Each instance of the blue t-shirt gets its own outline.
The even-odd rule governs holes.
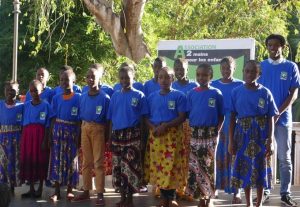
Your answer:
[[[57,86],[53,89],[54,91],[53,97],[55,95],[62,94],[64,91],[62,87],[61,86]],[[76,93],[82,93],[82,91],[80,87],[81,86],[75,85],[73,85],[73,92]]]
[[[271,92],[267,88],[260,84],[258,88],[259,89],[253,90],[247,89],[244,84],[234,89],[233,90],[231,96],[232,101],[231,111],[236,113],[236,117],[239,118],[258,116],[266,115],[266,116],[270,117],[275,115],[278,114],[278,111]]]
[[[300,82],[299,73],[297,65],[293,62],[287,60],[283,60],[283,62],[279,64],[275,65],[270,63],[268,59],[261,62],[262,73],[258,81],[260,83],[269,89],[273,95],[275,102],[277,107],[280,108],[286,99],[289,95],[289,90],[293,88],[300,88]],[[292,123],[292,118],[291,105],[286,111],[281,114],[279,119],[277,123],[284,126],[291,125]]]
[[[156,126],[164,122],[168,122],[178,117],[180,111],[181,112],[186,112],[186,97],[184,93],[180,91],[174,89],[170,89],[172,90],[167,94],[163,94],[165,95],[160,94],[160,90],[152,93],[150,95],[147,99],[149,110],[149,120]]]
[[[189,120],[190,126],[194,126],[192,127],[199,126],[203,127],[206,126],[217,126],[219,122],[219,117],[224,115],[223,97],[221,92],[220,90],[213,87],[209,86],[209,89],[205,90],[200,90],[199,88],[195,88],[191,91],[188,93],[187,100],[187,110],[189,113]]]
[[[54,92],[51,88],[51,87],[46,86],[40,95],[40,98],[45,101],[46,101],[50,104],[51,104],[52,98],[54,94]],[[27,91],[26,96],[25,102],[33,100],[32,99],[32,98],[29,91]]]
[[[152,93],[156,91],[159,91],[160,90],[160,86],[158,82],[153,78],[153,79],[146,81],[144,85],[144,92],[146,97],[147,97]]]
[[[73,97],[67,100],[64,100],[62,94],[55,95],[52,100],[52,104],[51,104],[55,118],[67,121],[76,122],[80,120],[80,113],[79,109],[80,105],[80,94],[78,93],[74,93]]]
[[[24,104],[23,121],[23,126],[25,126],[31,124],[40,124],[46,126],[44,127],[49,127],[50,125],[51,118],[53,117],[53,112],[49,103],[45,101],[43,101],[39,104],[37,105],[33,105],[30,100]]]
[[[135,88],[137,90],[144,92],[144,87],[142,83],[138,82],[134,82],[133,84],[133,88]],[[120,83],[116,83],[118,84],[115,84],[113,88],[115,92],[116,91],[120,91],[122,88],[122,87]]]
[[[193,89],[194,88],[198,86],[198,84],[196,82],[188,80],[190,81],[187,84],[183,85],[181,84],[177,81],[173,82],[172,84],[172,88],[173,88],[182,92],[187,95],[187,93]]]
[[[105,92],[110,98],[114,92],[114,89],[110,86],[106,84],[101,84],[103,85],[99,85],[99,86],[103,92]],[[82,92],[83,93],[85,93],[89,91],[89,85],[88,87],[87,85],[83,87]]]
[[[225,114],[226,112],[230,112],[231,106],[231,93],[233,89],[243,84],[243,81],[242,81],[238,79],[233,79],[233,81],[229,83],[224,83],[220,80],[222,79],[218,79],[211,82],[211,86],[220,90],[223,96],[224,110]]]
[[[100,90],[100,93],[96,95],[92,96],[87,93],[83,93],[81,97],[80,98],[80,119],[88,122],[93,122],[103,124],[107,123],[106,122],[107,113],[109,105],[110,99],[108,95],[104,92]]]
[[[1,100],[0,103],[0,126],[3,125],[22,125],[23,117],[23,107],[24,107],[23,103],[17,102],[12,108],[8,108],[6,105],[4,100]]]
[[[145,96],[144,95],[141,91],[134,89],[131,90],[127,92],[116,91],[113,95],[112,95],[109,107],[108,114],[107,118],[112,121],[112,129],[114,130],[118,130],[136,126],[140,123],[140,120],[142,116],[148,114],[148,109]]]

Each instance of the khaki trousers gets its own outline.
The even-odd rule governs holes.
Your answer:
[[[83,186],[84,190],[92,190],[92,175],[93,177],[92,171],[94,168],[95,176],[95,185],[97,193],[104,193],[105,174],[104,163],[105,138],[105,127],[101,124],[91,122],[87,122],[83,121],[81,128],[81,144],[83,155],[83,163],[82,170],[83,182]]]

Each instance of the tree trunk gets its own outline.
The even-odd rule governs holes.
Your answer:
[[[87,8],[95,17],[97,22],[103,29],[106,32],[110,35],[112,39],[113,45],[117,54],[125,56],[131,59],[137,63],[142,59],[150,55],[149,51],[143,39],[143,34],[141,26],[141,22],[145,4],[147,0],[123,0],[123,9],[121,14],[119,15],[113,12],[112,5],[113,7],[112,1],[102,0],[83,0]]]

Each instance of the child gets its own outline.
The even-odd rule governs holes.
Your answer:
[[[16,99],[19,89],[18,83],[9,81],[5,83],[4,93],[5,95],[5,100],[0,100],[0,112],[1,110],[0,118],[0,158],[0,183],[4,183],[9,185],[13,193],[14,191],[14,187],[21,185],[19,178],[19,169],[20,143],[22,123],[23,109],[23,104],[18,102]]]
[[[197,82],[191,81],[189,80],[187,76],[188,70],[188,61],[185,59],[181,58],[177,58],[174,62],[174,68],[175,76],[177,80],[171,84],[173,88],[182,92],[186,95],[187,95],[189,91],[198,86]],[[190,140],[191,128],[190,130],[188,119],[183,123],[184,139],[183,144],[184,142],[186,161],[185,159],[186,165],[186,175],[187,177],[188,170],[189,150]],[[177,189],[177,193],[181,198],[185,198],[184,187],[183,185],[180,189]],[[191,198],[187,198],[185,199],[191,200]]]
[[[22,198],[33,197],[41,197],[43,188],[43,180],[46,178],[48,166],[48,156],[49,152],[46,149],[47,143],[48,137],[47,139],[50,124],[50,120],[53,116],[50,104],[48,102],[41,100],[40,95],[42,91],[43,87],[41,82],[37,80],[33,80],[29,85],[29,89],[32,100],[25,103],[24,105],[23,124],[23,128],[21,140],[20,161],[20,177],[23,182],[26,180],[30,183],[30,190],[26,193],[22,194]],[[39,180],[40,184],[38,189],[35,193],[34,182]]]
[[[235,61],[233,57],[229,56],[223,58],[220,63],[220,71],[222,75],[222,78],[212,81],[211,86],[216,88],[220,90],[224,98],[224,108],[225,118],[223,126],[220,132],[220,134],[216,152],[216,189],[221,189],[230,194],[234,193],[232,201],[232,204],[239,204],[242,202],[241,198],[240,189],[233,189],[230,182],[231,178],[231,157],[228,152],[229,134],[230,113],[231,113],[230,109],[231,103],[230,104],[231,91],[238,86],[242,85],[243,81],[233,78],[233,74],[235,70]]]
[[[87,73],[86,79],[89,89],[89,91],[81,96],[80,103],[80,116],[82,121],[81,130],[81,144],[83,156],[83,168],[82,166],[83,183],[84,193],[74,198],[73,201],[79,201],[86,200],[90,199],[89,190],[92,190],[92,171],[94,168],[97,195],[96,206],[104,206],[104,201],[103,197],[105,180],[104,157],[104,153],[107,130],[106,118],[110,99],[108,95],[99,88],[100,71],[95,68],[90,68]]]
[[[187,182],[188,182],[186,190],[187,194],[191,195],[195,197],[200,195],[200,199],[199,206],[210,206],[210,199],[214,194],[214,165],[215,147],[217,143],[217,139],[224,120],[223,107],[223,96],[219,90],[210,86],[209,83],[213,77],[213,71],[211,66],[207,63],[198,65],[196,72],[196,77],[200,86],[191,90],[187,97],[187,109],[189,113],[189,121],[191,129],[190,154],[189,165],[189,174]]]
[[[74,72],[73,68],[71,66],[65,65],[60,68],[59,77],[60,80],[61,78],[61,76],[65,71],[70,70],[73,72]],[[60,85],[56,87],[53,90],[53,96],[58,94],[62,94],[64,91],[63,87]],[[75,78],[74,80],[73,87],[73,91],[76,93],[82,93],[82,91],[80,87],[81,86],[76,85],[75,82]]]
[[[281,201],[288,206],[296,206],[297,204],[291,196],[291,191],[292,173],[293,169],[291,157],[292,143],[292,111],[291,111],[293,102],[297,99],[300,82],[299,70],[297,66],[294,62],[285,59],[283,55],[283,50],[286,46],[286,40],[282,35],[272,34],[266,38],[265,44],[269,54],[269,58],[261,62],[261,67],[262,73],[258,81],[260,83],[269,89],[273,95],[274,99],[279,111],[279,115],[275,117],[275,138],[277,146],[277,157],[279,161],[280,189]],[[265,191],[263,199],[268,200],[268,193]]]
[[[173,80],[171,72],[166,66],[160,69],[158,76],[158,81],[161,89],[152,93],[148,98],[149,114],[147,121],[148,126],[150,130],[150,135],[148,140],[148,144],[146,158],[147,159],[145,163],[149,163],[149,166],[145,166],[148,170],[145,171],[151,184],[160,188],[161,200],[160,206],[179,206],[175,200],[175,189],[184,186],[184,155],[182,123],[185,121],[186,113],[186,97],[182,92],[172,89],[171,84]]]
[[[231,95],[232,103],[229,133],[229,145],[228,150],[231,155],[236,155],[233,161],[232,182],[233,187],[238,188],[244,188],[247,206],[252,206],[251,193],[251,187],[257,187],[257,200],[256,207],[262,206],[262,202],[263,187],[267,188],[271,188],[271,173],[268,164],[268,158],[272,153],[272,143],[274,135],[274,116],[278,114],[276,106],[271,93],[267,88],[256,82],[261,73],[259,63],[253,60],[249,60],[246,64],[243,72],[245,84],[238,87],[233,90]]]
[[[147,97],[153,92],[158,91],[160,90],[160,86],[158,82],[158,74],[161,68],[166,66],[166,62],[164,58],[162,57],[157,57],[152,65],[153,72],[154,74],[154,78],[145,82],[144,87],[145,96]]]
[[[43,87],[41,95],[41,99],[48,102],[50,105],[53,95],[53,91],[50,86],[49,88],[47,85],[47,83],[49,79],[49,73],[47,69],[43,67],[39,68],[38,69],[36,72],[36,79],[40,81],[41,82]],[[29,91],[26,93],[26,97],[25,101],[30,101],[32,98]]]
[[[133,84],[133,88],[134,88],[140,91],[144,92],[144,87],[142,83],[134,81]],[[133,68],[134,71],[135,69],[134,65],[127,62],[124,62],[124,64],[123,62],[119,68],[121,68],[125,66],[128,66]],[[116,83],[113,88],[114,91],[122,90],[122,87],[120,83]]]
[[[132,67],[125,66],[119,69],[119,79],[123,89],[114,93],[111,99],[108,114],[108,118],[112,123],[112,134],[111,138],[113,157],[113,185],[120,189],[121,201],[117,205],[121,207],[129,207],[133,206],[133,202],[132,197],[133,193],[139,192],[142,173],[141,160],[141,141],[142,133],[141,131],[143,122],[142,119],[148,112],[146,100],[144,94],[140,91],[137,90],[132,87],[134,75],[134,71]]]
[[[77,158],[75,159],[77,155],[77,148],[79,140],[80,130],[79,105],[80,94],[73,92],[73,84],[76,76],[72,70],[66,70],[61,74],[60,83],[61,86],[64,90],[63,94],[58,94],[53,97],[52,106],[54,114],[54,118],[51,127],[51,135],[50,146],[51,148],[49,166],[48,179],[55,182],[55,193],[49,198],[55,202],[61,198],[60,191],[60,186],[64,186],[67,185],[67,199],[73,199],[72,187],[75,187],[78,183],[79,179]]]
[[[97,63],[95,63],[91,65],[90,68],[94,68],[98,70],[99,70],[99,74],[100,74],[99,78],[100,82],[99,80],[100,85],[99,83],[99,89],[100,87],[102,91],[106,93],[110,98],[114,92],[114,89],[110,86],[106,84],[102,83],[101,82],[102,77],[104,73],[104,68],[101,64]],[[89,91],[89,86],[87,85],[83,87],[82,92],[83,93],[85,93]]]

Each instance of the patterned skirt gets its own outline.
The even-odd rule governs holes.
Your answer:
[[[154,137],[152,129],[150,132],[146,151],[145,160],[145,180],[150,182],[151,184],[155,185],[159,188],[167,190],[168,189],[177,189],[185,185],[185,160],[185,150],[183,145],[184,136],[182,126],[169,128],[166,134],[158,137]]]
[[[79,131],[78,127],[75,122],[70,122],[62,120],[56,119],[53,129],[52,135],[50,156],[48,178],[49,180],[59,182],[62,186],[69,185],[75,187],[79,181],[78,165],[77,148],[77,142],[76,138],[78,137]]]
[[[228,151],[229,139],[229,131],[230,117],[230,113],[226,113],[224,123],[220,133],[219,140],[217,145],[216,154],[216,189],[220,189],[225,191],[227,193],[238,193],[237,189],[233,188],[231,184],[231,170],[232,156],[230,155]]]
[[[256,187],[262,187],[270,189],[271,188],[272,178],[272,173],[270,165],[270,159],[265,157],[266,149],[266,145],[268,134],[268,118],[260,116],[258,117],[249,117],[243,118],[238,120],[235,128],[234,139],[234,147],[236,150],[236,155],[233,161],[232,185],[237,188]]]
[[[20,178],[22,182],[26,181],[34,182],[42,179],[46,179],[47,175],[48,164],[49,156],[49,151],[41,148],[44,138],[45,130],[45,126],[38,124],[29,124],[23,128],[21,140],[20,161]]]
[[[127,128],[119,130],[113,130],[112,135],[112,168],[113,182],[113,186],[120,188],[126,192],[134,193],[139,192],[140,183],[142,174],[141,157],[141,134],[140,127],[133,127],[131,128]]]
[[[19,167],[20,151],[21,126],[13,125],[1,125],[0,128],[0,183],[4,183],[8,184],[12,186],[20,186],[21,183],[19,177],[20,171]]]
[[[195,198],[199,197],[202,198],[209,197],[213,196],[215,192],[214,181],[214,164],[215,148],[217,141],[217,127],[191,127],[192,134],[190,144],[191,148],[190,152],[189,169],[189,173],[187,183],[186,193],[195,197]]]

